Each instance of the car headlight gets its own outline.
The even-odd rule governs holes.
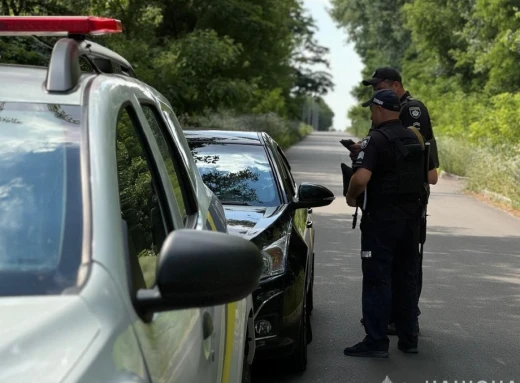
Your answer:
[[[264,261],[264,267],[262,273],[262,278],[270,277],[281,274],[285,271],[285,266],[287,253],[288,237],[289,236],[285,235],[284,236],[271,244],[267,246],[262,249],[262,253]]]

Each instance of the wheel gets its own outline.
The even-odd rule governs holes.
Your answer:
[[[307,354],[308,336],[309,332],[312,334],[309,330],[310,328],[310,324],[307,311],[307,299],[304,299],[303,302],[304,306],[301,320],[298,340],[296,348],[293,354],[291,355],[288,363],[288,367],[292,370],[296,372],[305,372],[307,365]]]

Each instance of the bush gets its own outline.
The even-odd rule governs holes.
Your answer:
[[[196,129],[221,130],[246,131],[260,131],[265,132],[271,136],[281,147],[285,149],[298,142],[313,131],[312,127],[299,122],[286,120],[273,113],[261,114],[257,115],[251,114],[238,116],[225,112],[223,113],[215,113],[202,116],[188,118],[183,120],[182,125],[185,130]]]
[[[474,146],[460,139],[445,137],[439,137],[437,140],[437,144],[439,155],[440,166],[446,172],[460,176],[467,177],[471,166]]]
[[[438,145],[441,168],[450,173],[468,177],[467,188],[472,191],[479,192],[486,190],[500,194],[511,199],[514,208],[520,208],[520,145],[511,145],[507,148],[501,149],[498,147],[491,148],[478,146],[459,139],[443,137],[438,140]]]

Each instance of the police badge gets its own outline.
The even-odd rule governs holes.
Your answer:
[[[418,119],[421,115],[421,109],[418,107],[410,107],[409,110],[410,116],[416,119]]]
[[[360,149],[362,150],[366,148],[371,138],[371,136],[366,136],[368,137],[365,137],[362,141],[360,145]]]

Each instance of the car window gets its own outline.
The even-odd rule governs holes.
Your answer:
[[[61,294],[66,288],[77,286],[77,277],[82,255],[83,227],[83,207],[80,158],[81,154],[81,129],[80,108],[76,106],[49,104],[11,103],[0,103],[0,296]]]
[[[167,228],[170,217],[164,213],[168,210],[161,205],[161,194],[159,177],[154,176],[154,167],[144,145],[144,136],[137,120],[135,112],[130,106],[121,111],[117,124],[116,139],[116,146],[119,193],[121,208],[121,216],[127,227],[128,247],[132,265],[138,265],[140,270],[132,270],[134,281],[140,277],[136,273],[142,273],[146,287],[150,288],[154,286],[156,278],[157,257],[168,232]]]
[[[271,155],[275,162],[281,177],[282,177],[282,181],[284,186],[284,189],[288,195],[286,196],[290,199],[295,196],[295,190],[294,185],[291,178],[288,173],[288,171],[280,154],[277,150],[277,145],[273,142],[268,142],[269,147]]]
[[[240,204],[256,206],[277,206],[281,204],[280,198],[272,170],[264,147],[259,145],[226,144],[196,141],[188,141],[198,169],[204,182],[215,194],[223,204]]]
[[[189,180],[185,179],[183,183],[183,173],[181,169],[184,165],[179,161],[173,160],[178,156],[175,156],[174,149],[167,143],[172,141],[165,138],[165,134],[168,132],[156,108],[153,106],[146,104],[141,104],[142,108],[148,122],[156,140],[166,167],[175,195],[181,217],[185,224],[190,211],[189,208]]]
[[[280,158],[286,175],[285,176],[291,188],[291,192],[294,196],[296,193],[296,183],[293,176],[291,172],[291,166],[289,163],[289,161],[282,150],[278,145],[275,145],[276,147],[277,152]]]

